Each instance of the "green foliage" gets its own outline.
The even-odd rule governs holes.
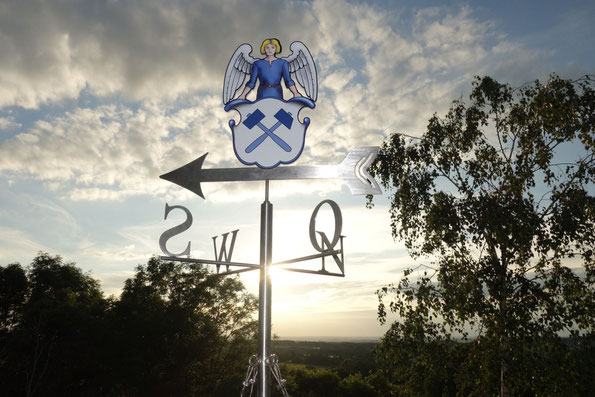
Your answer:
[[[61,257],[40,253],[26,269],[16,263],[0,268],[0,391],[6,396],[224,396],[237,395],[241,389],[247,365],[247,358],[256,351],[254,313],[257,307],[257,299],[246,292],[239,278],[213,277],[203,266],[160,261],[155,258],[136,268],[134,276],[127,280],[119,298],[105,298],[102,294],[98,282],[71,263],[65,263]],[[303,357],[315,363],[334,365],[335,369],[310,369],[294,365],[282,365],[282,374],[292,397],[309,396],[343,396],[372,397],[387,396],[390,389],[384,374],[372,371],[371,343],[327,343],[275,341],[275,351],[280,351],[285,359]],[[275,389],[272,396],[281,395]]]
[[[375,368],[374,358],[372,350],[376,343],[366,342],[357,343],[345,342],[328,342],[273,340],[271,349],[286,362],[290,362],[315,367],[333,368],[337,370],[337,374],[342,378],[344,378],[351,374],[358,373],[366,374]]]
[[[71,395],[100,396],[226,396],[240,391],[246,359],[254,350],[255,323],[252,316],[257,307],[256,298],[246,292],[239,279],[212,277],[202,266],[176,264],[152,258],[145,266],[139,266],[134,277],[127,280],[120,299],[104,298],[97,282],[71,263],[64,263],[60,257],[40,253],[25,271],[19,264],[0,267],[0,385],[3,395],[28,395],[58,396]]]
[[[342,378],[338,375],[336,371],[329,369],[310,369],[297,366],[281,365],[281,372],[286,381],[285,385],[288,392],[292,397],[313,397],[326,396],[331,397],[335,396],[348,397],[381,397],[385,396],[388,389],[386,382],[382,377],[382,375],[372,374],[365,376],[360,373],[355,373]],[[282,395],[275,390],[271,395]]]
[[[584,351],[592,351],[595,313],[594,284],[595,201],[593,194],[595,176],[594,123],[595,94],[590,76],[575,81],[563,80],[553,74],[545,85],[537,81],[515,89],[487,77],[475,79],[469,102],[455,101],[443,119],[434,114],[420,140],[394,133],[383,145],[372,170],[386,189],[392,189],[390,215],[393,237],[403,240],[414,259],[427,258],[431,263],[407,271],[399,282],[379,289],[379,321],[385,323],[388,310],[400,316],[384,337],[377,356],[401,395],[436,394],[440,384],[443,393],[451,394],[453,381],[460,393],[467,395],[503,394],[556,395],[579,395],[594,385],[586,369],[578,366]],[[561,342],[560,335],[569,335],[580,342],[571,349]],[[472,341],[465,344],[452,343],[455,338]],[[442,380],[431,385],[430,378]]]

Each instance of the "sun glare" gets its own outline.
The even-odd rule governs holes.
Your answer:
[[[273,266],[270,270],[271,279],[275,286],[278,287],[280,286],[294,284],[302,279],[304,275],[299,273],[287,271],[279,267]]]

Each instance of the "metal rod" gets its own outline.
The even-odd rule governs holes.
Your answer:
[[[261,265],[255,264],[244,263],[238,262],[231,262],[208,260],[204,259],[186,258],[177,257],[169,256],[161,256],[160,259],[167,261],[175,261],[191,263],[208,264],[212,265],[231,266],[246,267],[248,268],[259,269]]]
[[[246,269],[237,270],[231,271],[227,271],[220,273],[215,273],[210,275],[209,277],[213,277],[224,276],[233,274],[237,274],[252,271],[257,270],[257,268],[248,268]]]
[[[271,380],[266,360],[270,355],[271,333],[271,280],[269,269],[272,262],[272,225],[273,207],[269,200],[269,180],[265,180],[265,200],[261,206],[261,225],[260,248],[260,267],[259,302],[259,323],[258,346],[259,365],[258,380],[258,397],[270,397],[271,393]]]
[[[272,266],[277,266],[305,261],[309,260],[316,259],[341,253],[343,251],[337,250],[329,250],[318,254],[314,254],[309,256],[302,257],[274,263]]]
[[[265,202],[269,202],[269,180],[268,178],[265,182]]]
[[[341,277],[345,277],[345,275],[341,273],[332,273],[327,271],[321,270],[316,271],[314,270],[299,269],[289,268],[279,268],[279,270],[291,271],[292,272],[304,273],[321,275],[330,276]]]

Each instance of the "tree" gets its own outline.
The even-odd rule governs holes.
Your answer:
[[[19,264],[11,264],[5,267],[0,267],[0,333],[4,334],[8,333],[18,325],[21,319],[22,309],[28,290],[28,282],[25,271]]]
[[[103,297],[98,281],[83,272],[72,263],[65,263],[61,257],[40,253],[26,270],[16,264],[0,267],[0,388],[2,395],[85,396],[191,396],[226,396],[240,392],[249,356],[256,350],[255,341],[256,324],[253,318],[257,305],[255,297],[247,293],[239,278],[214,277],[203,266],[178,264],[153,258],[145,265],[137,268],[134,277],[126,281],[120,299]]]
[[[2,391],[8,395],[24,395],[29,396],[43,392],[45,396],[90,394],[98,392],[98,384],[94,383],[97,364],[95,360],[102,348],[102,319],[107,306],[97,281],[85,274],[72,263],[64,263],[61,257],[40,252],[25,272],[19,265],[11,265],[0,269],[3,287],[0,296],[0,306],[3,310],[0,341],[0,376],[3,380]],[[8,306],[8,316],[3,312]]]
[[[138,395],[227,395],[240,391],[249,356],[255,351],[254,338],[257,326],[252,316],[257,307],[257,299],[252,295],[247,293],[239,278],[212,277],[211,273],[202,265],[167,262],[152,257],[146,265],[137,267],[135,277],[126,280],[120,301],[115,303],[109,319],[114,331],[114,355],[109,361],[115,363],[111,373],[116,387],[114,393]]]
[[[328,368],[310,368],[292,364],[281,364],[281,370],[283,377],[286,381],[285,386],[289,394],[293,397],[343,396],[346,397],[373,397],[388,396],[388,384],[382,373],[375,372],[375,373],[370,372],[366,377],[359,372],[350,374],[344,377],[339,375],[336,368],[332,369]],[[281,396],[281,392],[275,387],[273,387],[272,396]]]
[[[593,376],[585,373],[594,363],[578,352],[592,351],[595,313],[593,251],[595,239],[595,204],[593,189],[595,180],[594,127],[595,93],[590,75],[571,82],[552,75],[546,84],[536,81],[514,89],[489,77],[475,78],[468,104],[461,100],[454,101],[445,117],[432,116],[421,139],[395,133],[383,144],[373,169],[385,188],[392,189],[390,212],[393,237],[403,240],[412,257],[427,262],[406,271],[402,279],[379,290],[379,320],[384,323],[390,310],[401,318],[390,326],[378,351],[378,356],[387,371],[399,365],[399,374],[393,373],[392,382],[412,394],[411,388],[423,393],[423,380],[417,374],[441,374],[445,386],[453,375],[457,389],[465,394],[579,395],[593,387]],[[562,338],[567,335],[577,341],[571,349]],[[454,341],[458,338],[470,343],[462,345]]]

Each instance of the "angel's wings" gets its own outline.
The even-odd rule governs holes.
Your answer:
[[[284,59],[288,62],[291,78],[296,80],[304,89],[306,94],[312,101],[316,101],[318,92],[317,73],[313,59],[308,49],[303,43],[296,41],[291,44],[290,48],[293,53]],[[251,74],[252,70],[252,66],[256,59],[250,56],[253,48],[248,44],[242,44],[236,50],[229,61],[225,75],[223,90],[223,101],[224,105],[228,104],[234,97],[236,92],[243,84],[247,76]]]
[[[230,102],[233,98],[236,92],[244,83],[246,76],[250,75],[252,70],[252,64],[257,60],[250,56],[253,48],[248,44],[241,44],[236,50],[232,56],[226,70],[223,89],[223,101],[224,105]]]
[[[314,61],[307,47],[303,43],[296,41],[291,44],[290,47],[292,54],[285,58],[289,65],[289,69],[292,79],[295,78],[300,85],[304,88],[306,96],[310,98],[312,101],[316,101],[318,90],[317,73]]]

